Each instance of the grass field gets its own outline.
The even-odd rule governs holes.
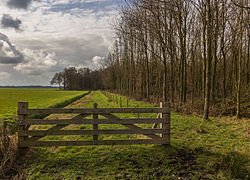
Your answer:
[[[155,145],[97,146],[37,148],[32,149],[28,158],[21,160],[25,166],[24,171],[28,179],[249,179],[249,156],[249,119],[240,120],[225,118],[212,118],[207,121],[197,117],[189,116],[183,116],[172,112],[171,117],[171,146]],[[93,103],[97,102],[99,107],[119,107],[115,103],[111,102],[100,92],[94,92],[73,103],[69,107],[93,107]],[[147,104],[140,102],[130,101],[131,107],[138,105],[141,107],[149,107],[154,105]],[[72,126],[73,129],[87,129],[91,127],[83,125],[78,126]],[[67,141],[67,137],[47,137],[47,140],[51,139],[56,140],[62,139]],[[73,139],[87,139],[91,137],[78,136]],[[116,139],[114,135],[100,138]],[[114,125],[106,125],[107,128],[114,128]],[[137,115],[129,114],[129,118]]]
[[[16,118],[17,114],[16,115],[17,109],[17,102],[21,101],[25,101],[29,102],[29,107],[34,108],[39,108],[43,107],[43,108],[55,105],[57,104],[81,95],[87,92],[85,91],[60,91],[56,89],[23,89],[13,88],[7,89],[3,88],[2,90],[0,87],[0,121],[3,120],[11,120]]]

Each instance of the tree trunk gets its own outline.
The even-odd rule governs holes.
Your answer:
[[[206,44],[206,22],[202,23],[204,24],[203,27],[203,96],[205,99],[206,91],[206,75],[207,63]],[[204,21],[206,21],[205,19]]]
[[[243,8],[241,8],[240,16],[240,20],[239,24],[240,28],[239,27],[240,31],[240,41],[239,46],[238,63],[238,72],[237,89],[237,102],[236,117],[239,118],[240,118],[240,103],[241,87],[241,70],[242,66],[241,68],[242,62],[241,64],[242,58],[242,45],[243,29],[242,25],[243,19]],[[241,4],[243,7],[243,0],[241,0]]]
[[[213,70],[213,74],[212,89],[212,93],[211,95],[212,99],[213,104],[215,100],[215,83],[216,77],[217,61],[218,61],[217,56],[217,45],[218,37],[219,25],[218,12],[219,14],[218,6],[218,2],[219,1],[215,0],[215,12],[216,10],[215,15],[215,27],[214,25],[215,29],[213,39],[213,55],[214,63]]]
[[[211,77],[211,70],[212,52],[212,13],[210,0],[207,0],[207,11],[208,15],[207,32],[207,59],[206,76],[206,82],[205,95],[204,110],[203,115],[203,119],[207,120],[209,116],[210,98],[210,89],[211,89],[210,85]]]

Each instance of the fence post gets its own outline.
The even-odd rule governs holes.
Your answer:
[[[115,96],[116,98],[116,104],[118,104],[117,96]]]
[[[140,118],[140,114],[138,113],[137,112],[138,120]],[[137,108],[140,106],[136,105],[136,109]]]
[[[166,140],[166,144],[168,144],[169,146],[170,142],[170,110],[169,105],[168,107],[166,103],[163,104],[161,101],[160,103],[160,108],[168,108],[169,110],[169,112],[167,113],[160,113],[160,118],[167,119],[167,122],[165,123],[160,123],[160,128],[162,129],[166,129],[167,131],[167,133],[164,133],[160,134],[161,137]]]
[[[98,114],[94,113],[93,115],[93,119],[94,121],[98,120]],[[98,124],[93,124],[93,130],[98,130]],[[98,140],[98,135],[94,134],[93,136],[93,140]],[[94,109],[97,109],[98,104],[96,103],[94,103]]]
[[[120,95],[120,107],[122,107],[122,99]]]
[[[127,98],[127,109],[129,106],[129,100]]]
[[[27,126],[23,125],[23,122],[27,119],[28,115],[28,102],[18,102],[18,124],[17,122],[18,126],[18,133],[23,131],[28,130],[29,126]],[[18,144],[21,144],[19,143],[24,141],[28,138],[27,136],[23,137],[21,137],[18,135]],[[24,148],[25,150],[25,147]]]

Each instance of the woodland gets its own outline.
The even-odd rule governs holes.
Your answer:
[[[208,119],[209,113],[215,116],[234,115],[238,118],[245,116],[249,117],[250,100],[249,93],[250,67],[249,63],[250,25],[249,21],[250,13],[249,0],[130,0],[126,0],[126,4],[121,9],[119,18],[117,18],[113,26],[116,35],[113,47],[113,49],[102,62],[102,68],[95,71],[88,69],[66,68],[64,72],[58,73],[54,76],[51,82],[53,84],[63,84],[64,89],[104,89],[141,100],[156,103],[161,101],[170,103],[172,108],[176,111],[180,111],[186,113],[197,113],[203,115],[203,119]]]

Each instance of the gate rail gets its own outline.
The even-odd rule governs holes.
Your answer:
[[[161,103],[159,108],[98,108],[96,102],[93,108],[69,109],[28,109],[28,102],[18,102],[18,146],[23,147],[54,146],[72,146],[95,145],[119,145],[142,144],[170,144],[170,109],[166,107]],[[59,136],[61,135],[65,136],[70,135],[93,135],[93,140],[85,141],[44,141],[40,139],[46,136]],[[98,136],[105,134],[141,134],[148,138],[146,139],[111,140],[99,140]],[[33,114],[76,114],[76,116],[70,119],[29,119],[29,115]],[[121,119],[112,113],[158,113],[157,118],[131,118]],[[88,124],[93,125],[93,130],[62,130],[66,127],[73,124]],[[98,124],[119,124],[125,126],[127,129],[99,129]],[[56,125],[46,130],[31,130],[29,129],[31,125]],[[152,128],[141,128],[135,124],[154,124]],[[92,116],[92,119],[84,119],[89,116]],[[99,116],[105,117],[99,120]],[[160,124],[159,128],[156,127]]]

